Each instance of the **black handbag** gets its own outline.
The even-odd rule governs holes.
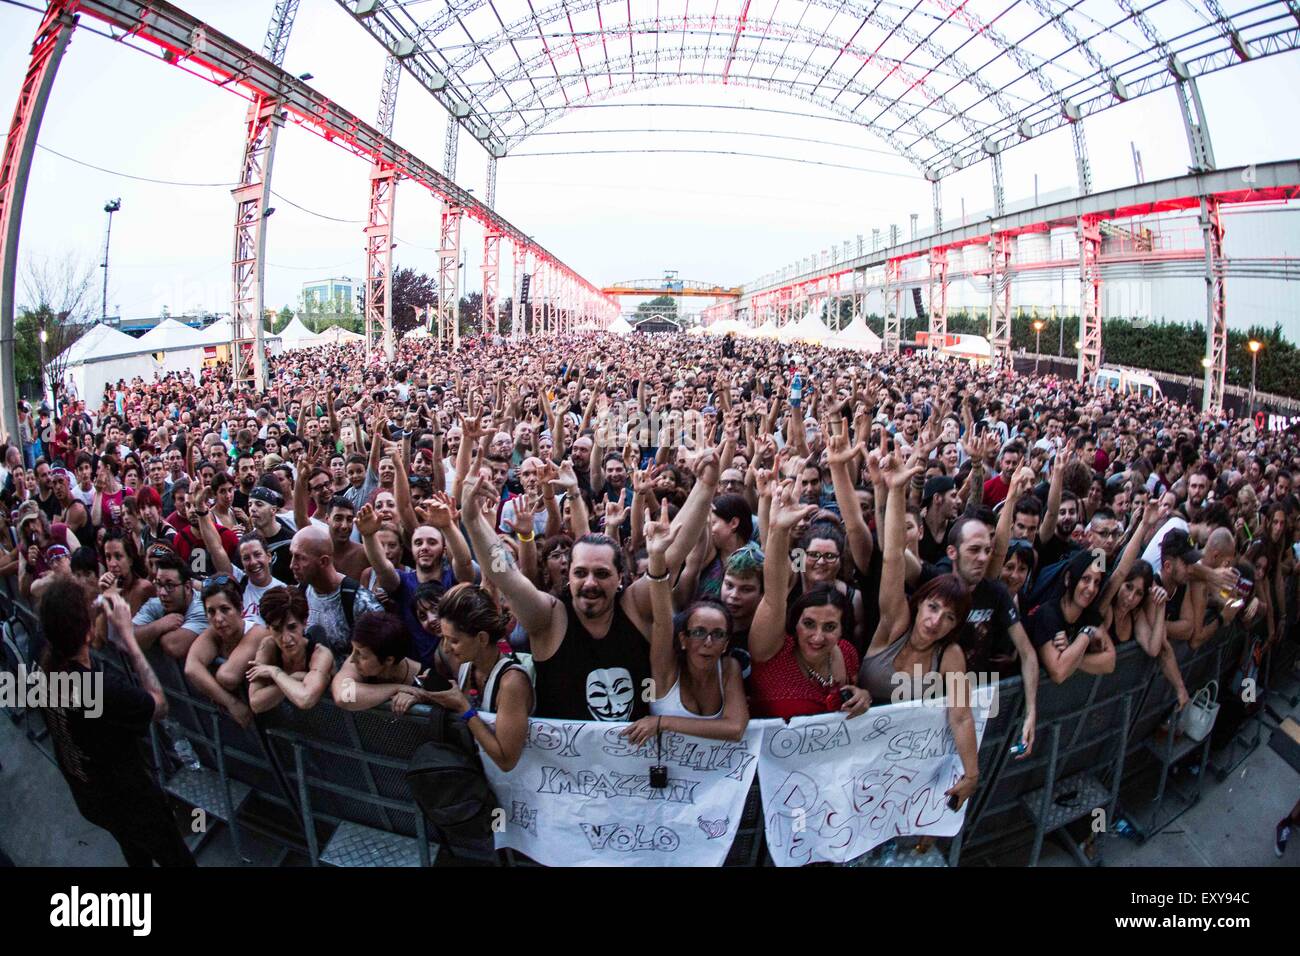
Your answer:
[[[413,797],[431,824],[441,832],[444,838],[469,841],[483,839],[490,835],[492,811],[497,807],[497,801],[489,784],[471,734],[467,726],[442,708],[434,707],[430,719],[436,729],[433,738],[420,744],[412,755],[406,775]]]

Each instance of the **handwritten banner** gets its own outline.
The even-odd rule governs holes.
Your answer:
[[[662,757],[657,756],[654,738],[639,747],[618,734],[627,724],[532,719],[520,762],[506,774],[484,755],[483,764],[505,819],[494,835],[497,849],[512,848],[547,866],[721,866],[732,844],[757,767],[764,722],[752,722],[741,742],[719,741],[666,732],[662,736]],[[653,787],[650,770],[656,763],[667,767],[667,786]]]
[[[796,718],[788,723],[765,721],[758,769],[769,854],[777,866],[800,866],[815,862],[848,862],[893,837],[905,835],[955,836],[964,824],[965,806],[957,813],[948,809],[945,793],[963,773],[944,705],[925,700],[872,708],[868,713],[850,721],[838,714]],[[971,707],[977,742],[981,740],[992,698],[992,688],[977,690]]]

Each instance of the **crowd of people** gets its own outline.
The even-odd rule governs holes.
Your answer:
[[[270,358],[267,390],[232,383],[226,365],[190,379],[118,382],[98,404],[68,401],[5,449],[0,567],[43,619],[50,669],[94,667],[89,650],[113,641],[143,675],[153,646],[182,664],[188,682],[243,726],[274,707],[314,708],[327,696],[343,709],[435,703],[463,719],[488,758],[507,771],[520,759],[530,716],[620,722],[634,744],[667,730],[735,741],[751,719],[842,712],[850,719],[940,681],[964,774],[947,795],[960,807],[980,784],[969,687],[983,677],[1022,677],[1026,704],[1016,751],[1034,752],[1039,698],[1055,684],[1115,670],[1117,646],[1136,641],[1186,703],[1180,663],[1230,622],[1250,630],[1254,660],[1292,636],[1300,515],[1300,447],[1291,433],[1260,433],[1253,422],[1076,382],[910,354],[876,356],[751,338],[589,334],[500,342],[470,340],[453,353],[426,339],[403,341],[396,362],[366,361],[361,346],[305,349]],[[117,688],[136,730],[166,713],[155,677]],[[177,851],[126,835],[127,859],[176,859]],[[82,750],[74,727],[55,739]]]

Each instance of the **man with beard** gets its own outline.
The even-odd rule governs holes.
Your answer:
[[[932,477],[925,482],[922,499],[925,511],[920,544],[920,556],[923,561],[933,563],[939,561],[946,552],[949,528],[962,507],[954,478],[941,475]]]
[[[996,574],[990,575],[990,561],[993,551],[993,538],[987,525],[977,518],[967,515],[957,519],[949,532],[945,559],[935,564],[927,563],[921,566],[919,576],[911,564],[909,586],[922,584],[942,574],[954,572],[971,591],[971,607],[959,638],[969,671],[1009,676],[1015,673],[1017,656],[1025,693],[1026,711],[1021,738],[1028,748],[1025,755],[1032,751],[1036,725],[1036,701],[1039,661],[1011,596]]]
[[[410,541],[415,570],[398,569],[390,562],[377,538],[381,522],[373,507],[366,505],[358,512],[355,523],[363,538],[367,560],[374,571],[374,582],[391,596],[411,637],[414,657],[427,667],[434,667],[440,635],[429,630],[421,620],[417,597],[423,584],[433,582],[445,590],[448,583],[443,577],[446,542],[443,530],[426,523],[416,525]]]
[[[1203,467],[1195,470],[1188,475],[1186,481],[1187,495],[1185,505],[1185,509],[1188,520],[1192,523],[1197,523],[1202,517],[1211,483],[1209,475]]]
[[[256,460],[251,452],[239,456],[235,462],[235,472],[237,487],[233,497],[233,505],[235,509],[249,512],[250,495],[257,483],[258,471]]]
[[[644,576],[623,589],[623,554],[616,542],[604,535],[590,534],[580,537],[571,551],[568,594],[562,600],[538,590],[519,569],[510,550],[497,540],[482,508],[493,498],[483,472],[468,477],[462,485],[461,515],[486,578],[503,594],[515,615],[529,635],[537,671],[537,717],[626,721],[646,716],[650,675],[648,641],[652,614],[648,578]],[[669,576],[679,573],[688,550],[698,540],[719,477],[716,451],[708,450],[696,461],[697,483],[672,523],[673,535],[666,558]]]
[[[62,509],[52,487],[52,469],[48,462],[42,458],[37,461],[34,469],[37,486],[37,494],[35,498],[41,511],[45,513],[48,520],[54,521]]]

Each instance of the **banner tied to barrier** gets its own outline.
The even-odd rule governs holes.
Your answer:
[[[482,760],[499,806],[505,813],[504,826],[495,828],[496,849],[511,848],[546,866],[721,866],[734,839],[757,766],[762,727],[752,722],[741,741],[717,741],[664,731],[658,756],[654,737],[638,747],[619,734],[627,724],[532,719],[522,757],[512,771],[503,774],[486,755]],[[667,767],[667,786],[652,787],[650,768],[658,764]]]
[[[893,837],[913,835],[956,836],[964,822],[966,805],[956,812],[948,809],[946,793],[962,776],[962,765],[948,721],[948,709],[941,701],[923,700],[872,708],[865,715],[849,721],[837,714],[795,718],[786,724],[766,720],[758,770],[769,855],[777,866],[800,866],[817,862],[847,863]],[[996,688],[980,688],[973,696],[971,708],[978,749]]]
[[[653,738],[636,746],[620,734],[627,724],[531,719],[522,756],[513,770],[503,773],[485,754],[482,761],[502,814],[494,835],[496,849],[511,848],[547,866],[722,866],[736,836],[755,773],[759,776],[769,851],[778,866],[796,866],[819,861],[846,862],[899,835],[953,836],[960,830],[966,812],[948,810],[945,793],[963,774],[945,707],[930,700],[877,707],[850,721],[835,713],[791,720],[752,720],[740,741],[720,741],[664,731],[659,751]],[[982,738],[992,693],[981,690],[971,705],[977,741]],[[667,769],[666,786],[655,786],[650,769],[659,764]]]

